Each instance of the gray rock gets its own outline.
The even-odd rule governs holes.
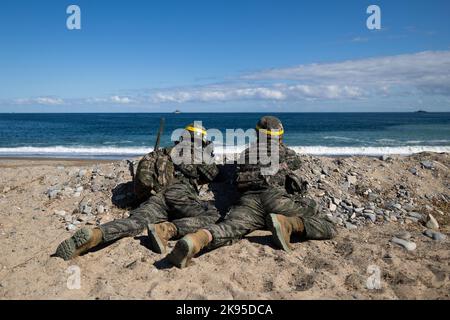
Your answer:
[[[411,234],[410,233],[406,231],[402,231],[395,235],[395,237],[400,238],[398,239],[409,240],[411,238]]]
[[[337,207],[334,203],[330,202],[329,206],[329,210],[332,212],[336,211]]]
[[[357,177],[356,176],[348,175],[347,178],[347,182],[348,180],[349,184],[354,184],[352,185],[356,184],[357,180]]]
[[[394,208],[400,210],[402,208],[401,204],[397,203],[396,203],[391,206]]]
[[[66,229],[69,231],[73,231],[77,229],[77,227],[73,224],[68,224],[67,226],[66,224]]]
[[[430,214],[428,214],[428,216],[426,226],[427,228],[435,230],[439,230],[439,225],[436,219]]]
[[[87,174],[87,170],[83,169],[80,169],[78,172],[78,177],[80,177],[80,178],[85,176]]]
[[[417,175],[417,169],[415,168],[410,168],[408,171],[414,175]]]
[[[442,241],[446,239],[446,235],[443,234],[439,232],[429,229],[428,229],[424,231],[424,235],[436,241]]]
[[[359,208],[355,208],[354,211],[357,213],[362,213],[364,211],[364,207],[357,207]]]
[[[103,214],[105,211],[105,209],[103,205],[99,205],[97,208],[97,213],[99,214]]]
[[[75,190],[75,192],[80,193],[85,189],[81,186],[78,186]]]
[[[79,192],[75,192],[73,196],[76,197],[80,197],[81,195],[81,193]]]
[[[346,229],[350,230],[354,230],[357,229],[357,226],[351,223],[347,222],[345,224]]]
[[[63,217],[66,215],[66,211],[62,210],[55,210],[55,214]]]
[[[371,192],[368,194],[368,200],[371,201],[376,201],[378,198],[379,197],[378,194]]]
[[[409,251],[413,251],[415,250],[417,246],[414,242],[410,241],[409,241],[395,237],[393,237],[391,241],[392,242],[399,245],[403,247],[407,250]]]
[[[412,211],[416,208],[411,204],[408,203],[404,204],[403,205],[403,209],[405,209],[407,211]]]
[[[422,220],[423,219],[423,215],[419,213],[415,212],[409,212],[408,215],[409,216],[419,220]]]
[[[430,170],[434,168],[434,166],[432,162],[430,161],[422,161],[421,164],[425,169],[429,169]]]
[[[81,213],[89,215],[90,213],[91,215],[92,209],[89,205],[85,205],[82,210]]]
[[[386,161],[390,159],[392,159],[387,155],[383,155],[378,158],[382,161]]]
[[[54,199],[58,196],[59,192],[59,190],[52,190],[48,192],[48,196],[50,199]]]
[[[376,215],[372,213],[365,213],[363,214],[365,218],[370,219],[374,224],[376,221]]]

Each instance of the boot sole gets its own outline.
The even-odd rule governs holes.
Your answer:
[[[157,234],[154,224],[148,224],[148,237],[151,243],[152,249],[155,253],[161,254],[166,253],[166,248],[160,238]]]
[[[275,244],[280,248],[287,252],[291,252],[291,249],[284,239],[281,226],[275,214],[270,214],[269,217],[268,222],[268,226],[270,230],[272,233],[272,237]]]
[[[75,234],[71,237],[60,244],[57,249],[55,255],[67,261],[72,259],[77,256],[76,252],[78,248],[87,243],[92,235],[91,230],[84,228],[75,232]]]
[[[193,246],[192,242],[188,239],[182,239],[177,242],[177,243],[175,247],[172,251],[168,256],[168,260],[175,266],[181,269],[187,267],[190,263],[191,257],[192,259]]]

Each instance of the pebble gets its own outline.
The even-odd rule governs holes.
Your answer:
[[[400,239],[407,240],[409,240],[411,238],[411,234],[410,233],[406,231],[403,231],[399,233],[394,236],[398,238]]]
[[[433,169],[433,167],[434,167],[432,162],[430,161],[422,161],[421,164],[425,169]]]
[[[104,213],[105,209],[103,205],[99,205],[97,208],[97,213],[102,214]]]
[[[48,195],[50,199],[54,199],[58,196],[59,192],[59,190],[51,190],[48,194]]]
[[[426,225],[427,228],[435,230],[439,230],[439,225],[436,219],[430,214],[428,214],[428,217]]]
[[[341,204],[341,200],[338,198],[334,197],[333,199],[333,203],[338,206]]]
[[[403,205],[403,209],[405,209],[407,211],[413,211],[415,209],[413,205],[408,203]]]
[[[350,175],[347,176],[347,181],[351,184],[356,184],[357,180],[357,177]]]
[[[370,219],[374,224],[376,221],[376,215],[372,213],[365,213],[363,214],[365,218]]]
[[[382,161],[386,161],[392,158],[389,157],[391,156],[385,155],[383,155],[378,158]]]
[[[62,210],[55,210],[55,214],[61,216],[65,216],[66,215],[66,211]]]
[[[73,196],[76,197],[81,197],[81,193],[79,192],[75,192]]]
[[[4,187],[2,192],[5,193],[9,192],[11,190],[10,187],[6,187],[8,186]]]
[[[417,169],[415,168],[410,168],[409,171],[411,173],[414,175],[418,174],[417,173]]]
[[[330,203],[329,206],[329,210],[332,212],[336,211],[337,207],[334,203]]]
[[[85,189],[81,186],[80,186],[76,188],[75,191],[75,192],[80,193]]]
[[[429,229],[428,229],[424,231],[424,235],[430,238],[431,238],[436,241],[441,241],[446,239],[446,235],[443,234],[439,232]]]
[[[377,200],[379,196],[377,196],[379,195],[372,192],[368,194],[368,199],[369,201],[373,201]]]
[[[89,215],[89,213],[90,215],[92,211],[92,207],[88,206],[89,205],[84,205],[81,213]]]
[[[423,215],[419,213],[415,212],[409,212],[408,214],[409,216],[419,220],[422,220],[423,219]]]
[[[348,222],[347,223],[346,221],[345,226],[348,230],[353,230],[357,229],[357,226]]]
[[[70,231],[76,230],[78,228],[73,224],[68,224],[66,227],[67,230]]]
[[[393,237],[391,241],[394,243],[399,245],[403,247],[407,250],[409,251],[413,251],[416,249],[417,245],[413,242],[402,239],[395,237]]]
[[[81,168],[78,172],[78,177],[84,177],[86,175],[87,171],[88,170],[82,169]]]
[[[364,207],[358,207],[360,208],[356,208],[353,210],[357,213],[362,213],[364,211]]]

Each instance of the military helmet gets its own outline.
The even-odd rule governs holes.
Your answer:
[[[200,125],[196,122],[192,123],[191,123],[185,127],[185,131],[186,130],[191,133],[192,138],[193,137],[197,137],[201,138],[203,142],[207,142],[207,133],[206,128]]]
[[[284,129],[281,121],[277,118],[273,116],[263,116],[258,122],[256,126],[256,130],[259,132],[266,134],[268,136],[277,137],[281,137],[284,133]]]

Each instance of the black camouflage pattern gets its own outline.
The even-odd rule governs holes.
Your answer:
[[[120,219],[104,224],[99,227],[102,230],[104,242],[110,242],[125,237],[135,236],[143,232],[148,224],[153,224],[170,221],[177,227],[177,237],[181,237],[218,221],[220,215],[216,208],[207,203],[199,200],[197,190],[186,179],[182,179],[169,186],[143,203],[136,209],[131,211],[129,217],[125,219]]]
[[[238,166],[236,184],[242,195],[237,204],[230,209],[224,220],[217,224],[208,226],[204,229],[210,230],[214,241],[210,244],[210,248],[232,244],[246,235],[256,230],[266,229],[266,217],[272,213],[288,216],[297,216],[301,218],[305,227],[304,239],[316,240],[329,239],[335,236],[336,232],[333,224],[324,216],[318,214],[318,205],[314,200],[304,197],[306,191],[307,183],[293,172],[301,167],[301,162],[297,154],[280,142],[279,147],[280,168],[278,172],[271,176],[265,176],[260,173],[261,164],[247,164],[247,160],[256,149],[247,148],[242,155],[246,159],[245,163]],[[259,148],[264,148],[268,145],[260,145]]]
[[[142,203],[138,208],[131,211],[128,218],[115,220],[99,226],[103,233],[103,239],[106,243],[120,238],[138,235],[144,231],[148,224],[154,224],[169,221],[176,225],[178,232],[178,237],[194,232],[203,227],[216,222],[220,217],[218,209],[199,199],[199,185],[211,183],[219,173],[218,165],[205,163],[195,164],[184,164],[176,165],[172,162],[170,157],[173,147],[168,147],[150,153],[141,160],[138,167],[135,185],[135,190],[139,198],[148,200]]]

